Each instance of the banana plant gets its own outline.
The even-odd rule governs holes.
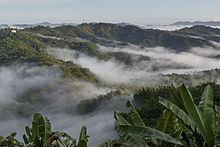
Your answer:
[[[5,138],[0,136],[0,147],[87,147],[88,141],[87,129],[84,125],[81,129],[81,132],[79,137],[78,142],[73,138],[71,136],[64,132],[59,132],[61,131],[54,132],[51,130],[51,126],[50,122],[47,117],[44,116],[39,113],[35,113],[33,119],[31,128],[27,127],[25,127],[25,132],[26,132],[23,136],[23,138],[24,142],[21,142],[15,139],[15,137],[16,133],[13,133],[9,136]]]
[[[47,117],[42,116],[40,113],[35,113],[33,119],[32,124],[32,128],[26,127],[25,129],[26,133],[27,134],[23,135],[24,145],[26,147],[33,147],[37,146],[46,147],[51,147],[55,145],[55,146],[60,147],[64,147],[72,145],[76,145],[76,140],[71,137],[67,134],[63,132],[52,132],[51,130],[51,126],[50,122]]]
[[[88,137],[87,133],[87,129],[84,125],[81,130],[80,137],[79,135],[79,140],[77,146],[78,147],[87,147],[89,135]]]
[[[188,146],[199,146],[210,147],[219,146],[220,140],[219,136],[220,132],[219,128],[219,113],[220,115],[219,107],[214,105],[213,98],[213,91],[211,86],[209,85],[206,87],[203,93],[200,101],[198,105],[196,105],[192,96],[188,89],[187,89],[185,85],[183,85],[179,88],[181,97],[177,97],[174,101],[170,101],[166,99],[160,98],[159,97],[159,102],[174,114],[178,119],[178,123],[182,126],[183,130],[182,135],[185,135],[182,137],[188,138],[187,142]]]
[[[8,136],[5,138],[2,136],[0,136],[0,147],[23,147],[23,144],[17,140],[15,139],[16,133],[12,133],[12,134]]]
[[[42,116],[40,113],[35,113],[33,118],[32,127],[33,128],[26,127],[25,129],[26,133],[27,134],[23,135],[24,145],[26,147],[87,147],[88,137],[87,132],[87,128],[84,126],[82,127],[78,143],[77,143],[76,139],[72,138],[71,136],[66,133],[57,131],[58,132],[52,132],[51,130],[51,126],[50,122],[47,117]]]
[[[178,139],[179,140],[180,140],[182,131],[183,130],[178,123],[178,119],[177,118],[170,110],[166,109],[165,109],[161,117],[158,121],[158,123],[156,127],[156,129],[157,129]],[[158,142],[157,141],[157,146],[168,147],[175,147],[178,145],[174,144],[168,142],[162,141]]]
[[[130,146],[137,147],[146,147],[150,144],[154,144],[156,147],[157,143],[157,140],[161,140],[162,141],[167,142],[178,145],[182,145],[181,144],[178,140],[167,134],[155,129],[145,126],[145,125],[142,119],[130,101],[127,101],[126,106],[131,109],[131,111],[128,118],[123,117],[120,113],[115,112],[115,118],[117,123],[117,127],[116,129],[119,135],[120,139],[124,141],[130,145]]]

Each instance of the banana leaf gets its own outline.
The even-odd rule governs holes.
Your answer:
[[[176,130],[177,118],[170,110],[166,109],[167,110],[164,110],[163,114],[158,123],[156,128],[160,131],[165,132],[163,133],[170,134],[172,136],[173,136],[177,135],[175,134]],[[171,147],[175,145],[170,143],[169,143],[162,141],[161,143],[163,147]]]
[[[201,134],[206,142],[207,145],[209,146],[213,146],[215,141],[214,138],[215,138],[214,133],[210,125],[207,124],[204,120],[205,120],[204,116],[197,106],[195,104],[191,94],[188,90],[185,85],[182,85],[180,88],[180,90],[181,98],[183,102],[188,114],[189,114],[191,118],[194,122],[198,129]]]
[[[213,90],[209,84],[208,87],[207,85],[202,95],[201,100],[199,104],[199,107],[203,114],[205,123],[207,123],[207,125],[212,124],[214,124],[215,115],[214,112],[213,94]],[[215,125],[212,125],[213,129],[214,131],[215,129]]]
[[[166,107],[168,110],[173,111],[171,112],[177,116],[175,117],[177,117],[187,126],[193,130],[197,129],[196,128],[195,124],[188,114],[187,114],[181,109],[174,104],[170,101],[162,98],[159,98],[159,103]]]
[[[131,108],[131,112],[129,116],[130,117],[132,121],[135,126],[145,126],[144,122],[143,121],[139,115],[137,111],[129,100],[128,102],[127,100],[126,105],[128,108]]]
[[[133,146],[136,147],[136,146],[141,147],[145,147],[148,145],[145,143],[145,139],[143,137],[129,133],[125,132],[120,130],[120,128],[118,128],[116,129],[120,138],[128,143]],[[123,117],[120,113],[115,112],[115,115],[114,113],[117,122],[119,126],[120,125],[132,125],[128,123]]]
[[[131,126],[129,125],[120,125],[119,128],[121,131],[129,133],[140,136],[147,137],[152,137],[163,141],[168,142],[175,144],[181,145],[181,143],[176,139],[167,134],[164,133],[158,130],[152,128],[146,127]]]
[[[33,132],[33,136],[37,143],[42,142],[39,144],[43,144],[43,146],[47,147],[46,141],[47,143],[52,133],[51,129],[51,125],[47,117],[45,117],[38,113],[35,113],[34,116],[33,125],[33,129],[36,133],[37,136],[34,135],[35,133]]]
[[[87,147],[88,139],[89,136],[87,134],[87,129],[84,125],[81,129],[79,140],[77,146],[80,147]]]

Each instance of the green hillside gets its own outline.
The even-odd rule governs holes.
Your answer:
[[[0,56],[0,61],[1,65],[17,64],[24,63],[32,63],[42,65],[52,66],[56,66],[62,69],[64,73],[65,77],[74,78],[90,81],[96,82],[98,81],[95,75],[88,70],[90,69],[87,69],[83,68],[78,65],[77,65],[72,62],[67,62],[60,60],[59,60],[52,56],[47,54],[47,53],[42,49],[47,47],[48,46],[37,37],[25,31],[21,30],[16,33],[11,33],[11,29],[3,29],[5,30],[0,30],[1,37],[0,48],[1,51]]]
[[[121,45],[126,45],[126,43],[130,43],[141,46],[152,47],[161,46],[173,49],[179,51],[183,51],[192,47],[213,46],[209,41],[203,39],[190,37],[188,33],[183,33],[183,31],[175,31],[173,32],[157,30],[149,29],[142,29],[136,26],[128,25],[123,27],[116,24],[100,23],[92,23],[90,24],[83,24],[76,26],[61,26],[56,28],[38,27],[30,29],[28,30],[31,32],[37,33],[49,36],[53,36],[72,40],[76,37],[86,39],[94,43],[97,43],[108,46]],[[205,28],[205,30],[209,31],[209,28]],[[189,30],[194,30],[194,28],[189,28]],[[195,36],[199,36],[199,34],[194,34]],[[219,32],[218,28],[216,31]]]

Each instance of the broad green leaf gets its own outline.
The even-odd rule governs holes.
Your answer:
[[[52,134],[51,129],[51,125],[47,117],[45,117],[41,115],[40,116],[39,122],[40,120],[38,128],[39,129],[39,133],[40,137],[43,139],[44,145],[47,141],[48,143],[48,140]]]
[[[213,124],[214,122],[214,116],[215,118],[214,114],[215,116],[214,111],[213,96],[213,91],[210,85],[206,86],[206,87],[202,95],[201,100],[199,104],[199,107],[203,114],[204,118],[204,120],[207,124],[208,125]],[[214,128],[214,125],[213,126]]]
[[[128,102],[127,100],[126,105],[128,108],[131,108],[131,114],[128,116],[130,117],[132,121],[135,126],[145,126],[144,122],[143,121],[139,115],[137,111],[129,100]]]
[[[30,143],[29,139],[25,136],[27,135],[23,135],[23,139],[25,144],[26,144]]]
[[[140,136],[147,137],[153,137],[160,140],[167,142],[169,142],[175,144],[181,145],[181,143],[176,139],[167,134],[164,133],[158,130],[152,128],[146,127],[128,126],[130,125],[121,125],[120,124],[119,129],[122,131],[126,132]]]
[[[137,146],[142,147],[146,147],[146,143],[144,142],[143,137],[139,136],[129,133],[121,131],[120,128],[117,128],[117,131],[121,139],[122,139],[131,145],[136,147]],[[115,112],[115,117],[117,121],[118,125],[130,125],[121,115],[120,113]]]
[[[195,130],[195,128],[196,128],[194,123],[188,114],[187,114],[181,109],[174,104],[168,100],[161,98],[159,98],[159,103],[161,104],[171,111],[173,111],[171,112],[177,116],[175,117],[177,117],[187,126],[189,126],[193,129],[191,130]]]
[[[36,146],[40,146],[41,144],[39,138],[40,140],[40,134],[39,130],[40,120],[41,114],[37,113],[35,113],[33,118],[32,125],[32,137],[33,141]]]
[[[33,141],[36,146],[42,146],[42,145],[46,147],[47,145],[48,140],[50,137],[52,133],[51,130],[51,125],[47,117],[42,116],[40,113],[35,113],[34,116],[32,123],[32,139]]]
[[[25,127],[25,129],[26,135],[23,135],[23,139],[25,144],[27,144],[33,141],[33,138],[32,133],[29,127]]]
[[[177,123],[177,119],[174,114],[170,110],[166,109],[167,110],[164,110],[163,114],[159,121],[157,125],[157,129],[165,133],[169,133],[170,134],[175,132],[175,124]]]
[[[116,120],[119,125],[132,125],[125,120],[127,119],[124,119],[122,115],[120,113],[114,112],[114,116]]]
[[[188,113],[196,125],[201,134],[205,140],[208,146],[213,146],[214,144],[214,133],[210,125],[207,125],[204,120],[204,118],[201,112],[195,104],[191,94],[188,90],[185,85],[182,85],[180,88],[180,90],[181,98]]]
[[[120,127],[118,131],[117,129],[118,134],[122,140],[126,141],[129,145],[136,147],[146,147],[147,145],[145,142],[145,138],[144,140],[143,136],[136,135],[131,133],[125,132],[120,130]]]
[[[177,122],[177,118],[170,110],[166,109],[167,110],[164,110],[163,114],[158,123],[156,128],[160,131],[165,132],[163,133],[170,134],[172,136],[176,135],[175,134],[175,131]],[[165,147],[170,147],[174,146],[173,144],[162,141],[162,146]]]
[[[215,121],[214,119],[215,130],[217,133],[217,135],[218,133],[220,137],[220,107],[216,105],[215,106]]]
[[[81,131],[79,139],[77,146],[82,147],[87,147],[88,140],[87,129],[84,125],[81,129]]]
[[[186,113],[187,113],[183,103],[181,99],[182,98],[180,98],[176,95],[175,94],[171,96],[171,102],[175,104],[175,105],[181,109]]]

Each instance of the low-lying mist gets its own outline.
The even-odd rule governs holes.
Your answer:
[[[124,48],[109,48],[101,46],[100,49],[103,51],[124,52],[132,54],[135,54],[147,56],[152,58],[152,63],[154,60],[159,61],[156,63],[160,65],[157,66],[165,65],[166,63],[168,67],[170,63],[170,68],[174,67],[174,65],[179,65],[179,67],[187,67],[193,69],[200,70],[218,68],[220,67],[220,59],[218,58],[213,58],[213,56],[217,56],[220,54],[220,50],[209,47],[203,48],[192,48],[185,52],[180,52],[178,53],[172,50],[161,47],[149,48],[139,48],[136,46],[132,45]],[[178,73],[178,69],[176,72]]]
[[[45,66],[23,65],[14,65],[16,66],[0,67],[0,82],[1,80],[0,89],[0,134],[5,136],[10,134],[12,132],[17,132],[20,139],[23,134],[25,125],[31,125],[32,113],[39,112],[49,117],[51,121],[54,130],[60,130],[68,132],[72,136],[77,138],[79,136],[81,125],[87,125],[89,134],[91,134],[90,141],[90,146],[96,146],[106,139],[115,138],[113,112],[115,110],[122,110],[125,100],[130,97],[119,96],[111,99],[111,103],[106,103],[100,104],[100,106],[90,113],[86,114],[81,114],[77,109],[77,105],[82,100],[95,98],[100,95],[105,94],[115,89],[104,87],[99,87],[91,83],[76,80],[72,81],[63,79],[62,71],[54,67],[49,68]]]
[[[133,81],[138,78],[143,77],[141,76],[145,75],[145,71],[134,71],[126,67],[126,65],[121,64],[112,59],[113,60],[104,61],[106,60],[99,60],[93,57],[90,57],[76,51],[67,49],[51,48],[53,49],[49,49],[49,53],[55,56],[60,59],[67,61],[72,61],[79,64],[80,65],[85,68],[87,68],[94,73],[101,79],[106,82],[111,83],[123,84],[127,84],[130,82],[128,81]]]
[[[133,45],[129,45],[129,46],[117,48],[109,47],[99,46],[99,51],[106,53],[120,53],[129,54],[131,62],[130,65],[125,64],[112,56],[112,58],[107,60],[100,60],[95,57],[91,57],[89,56],[74,50],[57,48],[52,48],[48,49],[48,52],[53,55],[57,58],[67,61],[72,61],[84,67],[89,69],[105,82],[112,84],[119,84],[130,86],[139,86],[165,84],[172,84],[176,82],[171,80],[167,75],[175,73],[178,74],[195,74],[198,72],[211,69],[220,68],[220,57],[219,59],[220,50],[209,47],[201,48],[192,48],[187,51],[183,52],[176,52],[172,50],[161,47],[149,48],[143,48]],[[205,82],[205,75],[204,80]]]
[[[49,117],[53,126],[53,130],[59,130],[64,131],[76,138],[79,136],[80,129],[82,125],[87,125],[90,137],[89,142],[90,146],[97,146],[105,140],[110,139],[115,137],[113,112],[119,110],[125,110],[124,102],[128,99],[132,99],[132,95],[128,96],[118,95],[113,97],[109,100],[99,104],[95,109],[88,113],[81,113],[78,109],[78,105],[82,100],[93,99],[110,92],[117,90],[118,86],[131,88],[137,88],[145,86],[149,86],[173,84],[199,84],[203,82],[220,82],[220,76],[219,71],[203,71],[218,68],[220,68],[220,50],[209,47],[199,48],[193,48],[183,52],[177,52],[162,47],[148,48],[139,47],[134,45],[130,45],[123,47],[106,47],[98,45],[98,51],[111,55],[111,59],[101,60],[93,56],[89,56],[75,50],[63,48],[47,48],[48,53],[64,61],[72,61],[91,71],[103,82],[105,86],[99,86],[85,81],[65,79],[61,70],[56,67],[38,66],[30,64],[3,66],[0,67],[0,122],[0,135],[7,135],[14,131],[18,133],[18,137],[21,137],[25,126],[31,124],[32,113],[39,112]],[[124,63],[124,56],[130,62]],[[116,57],[115,55],[121,55]]]

